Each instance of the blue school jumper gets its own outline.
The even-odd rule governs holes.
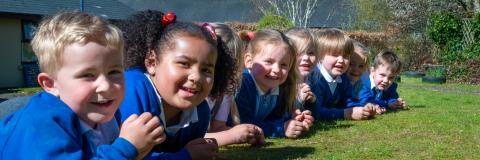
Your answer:
[[[373,103],[380,105],[380,106],[385,108],[388,110],[392,110],[392,108],[388,107],[388,104],[396,101],[399,97],[399,96],[396,90],[397,89],[397,85],[394,81],[393,83],[390,87],[383,91],[376,89],[372,76],[368,76],[367,78],[363,78],[362,81],[364,81],[364,84],[362,89],[360,92],[360,104]]]
[[[277,89],[278,93],[276,94],[267,94],[260,96],[254,79],[246,68],[243,73],[242,83],[240,89],[235,98],[235,101],[237,105],[241,123],[245,123],[254,124],[260,127],[263,131],[265,136],[270,137],[285,137],[284,124],[287,121],[292,117],[286,112],[280,116],[275,114],[275,110],[285,106],[284,104],[280,104],[278,98],[278,94],[282,91]]]
[[[156,89],[145,74],[144,70],[138,67],[129,69],[125,73],[125,97],[120,107],[121,117],[122,121],[126,120],[130,115],[135,114],[139,115],[145,112],[150,112],[156,116],[161,117],[161,102],[157,95]],[[176,159],[174,160],[183,159],[191,159],[189,152],[183,147],[190,141],[197,138],[203,138],[208,129],[210,112],[208,104],[205,100],[196,107],[198,119],[198,121],[189,123],[188,126],[180,129],[173,135],[166,133],[167,138],[164,142],[154,147],[150,155],[146,155],[146,159]],[[166,125],[165,121],[161,120],[164,127]]]
[[[137,155],[136,148],[126,140],[122,138],[118,138],[110,145],[102,145],[98,146],[95,154],[91,149],[85,134],[82,134],[81,123],[79,117],[64,103],[61,100],[47,92],[40,92],[33,96],[28,104],[23,108],[6,117],[0,121],[0,159],[67,159],[134,159]],[[117,122],[114,118],[113,121]]]
[[[315,106],[311,110],[315,119],[326,121],[336,120],[340,119],[344,119],[344,109],[356,106],[359,104],[355,102],[352,95],[352,86],[345,73],[340,76],[341,82],[337,83],[334,93],[331,92],[327,81],[321,72],[319,67],[323,67],[320,63],[314,70],[307,78],[308,82],[310,85],[313,93],[315,94],[316,98]]]

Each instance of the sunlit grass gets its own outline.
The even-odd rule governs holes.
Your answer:
[[[334,123],[316,123],[311,133],[299,140],[282,139],[268,139],[268,146],[261,148],[251,148],[245,144],[221,148],[221,158],[230,159],[266,159],[270,160],[285,159],[480,159],[480,151],[480,104],[480,86],[456,84],[428,84],[422,83],[420,78],[406,78],[402,77],[402,81],[399,85],[399,94],[408,102],[409,110],[385,114],[368,121],[338,121]]]

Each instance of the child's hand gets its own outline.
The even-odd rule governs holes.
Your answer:
[[[125,139],[134,145],[139,153],[137,158],[141,159],[150,152],[154,145],[162,143],[165,139],[164,128],[160,124],[160,119],[156,116],[152,116],[152,113],[146,112],[138,116],[134,114],[128,117],[122,124],[119,137],[121,137]]]
[[[304,130],[303,125],[304,124],[300,121],[294,120],[296,119],[292,119],[284,123],[285,132],[285,136],[288,138],[297,138],[301,135],[303,130]]]
[[[366,105],[368,107],[355,107],[349,108],[344,110],[344,113],[345,119],[358,120],[364,120],[369,118],[369,117],[374,115],[376,113],[372,113],[373,109],[374,108],[369,107]]]
[[[303,83],[299,85],[299,87],[300,89],[298,94],[300,102],[304,103],[307,102],[314,103],[316,100],[316,98],[309,85],[305,83]]]
[[[217,156],[218,146],[218,145],[215,139],[211,138],[198,138],[189,142],[185,147],[188,151],[193,160],[213,159]]]
[[[390,108],[397,109],[406,109],[406,103],[403,99],[399,98],[396,100],[397,101],[388,104]]]
[[[306,110],[302,112],[298,109],[296,109],[293,118],[298,121],[302,122],[304,130],[304,131],[308,131],[311,126],[313,126],[314,118],[311,114],[312,114],[311,111],[307,110]]]
[[[264,144],[264,139],[263,130],[257,126],[252,124],[239,124],[228,130],[230,135],[235,137],[234,143],[248,143],[255,146],[259,146]]]
[[[371,113],[378,114],[382,114],[386,112],[386,108],[380,106],[376,104],[368,103],[363,107],[368,107],[373,108],[373,112]]]

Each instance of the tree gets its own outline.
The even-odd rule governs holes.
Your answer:
[[[314,12],[319,0],[251,0],[255,6],[265,17],[265,15],[273,14],[285,17],[297,26],[306,28],[309,23],[309,21]]]

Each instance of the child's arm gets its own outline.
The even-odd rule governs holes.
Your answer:
[[[264,137],[263,132],[261,128],[252,124],[239,124],[228,130],[212,133],[207,133],[204,138],[214,138],[216,139],[219,146],[222,146],[232,144],[248,143],[254,146],[256,146],[263,145],[264,141]]]

